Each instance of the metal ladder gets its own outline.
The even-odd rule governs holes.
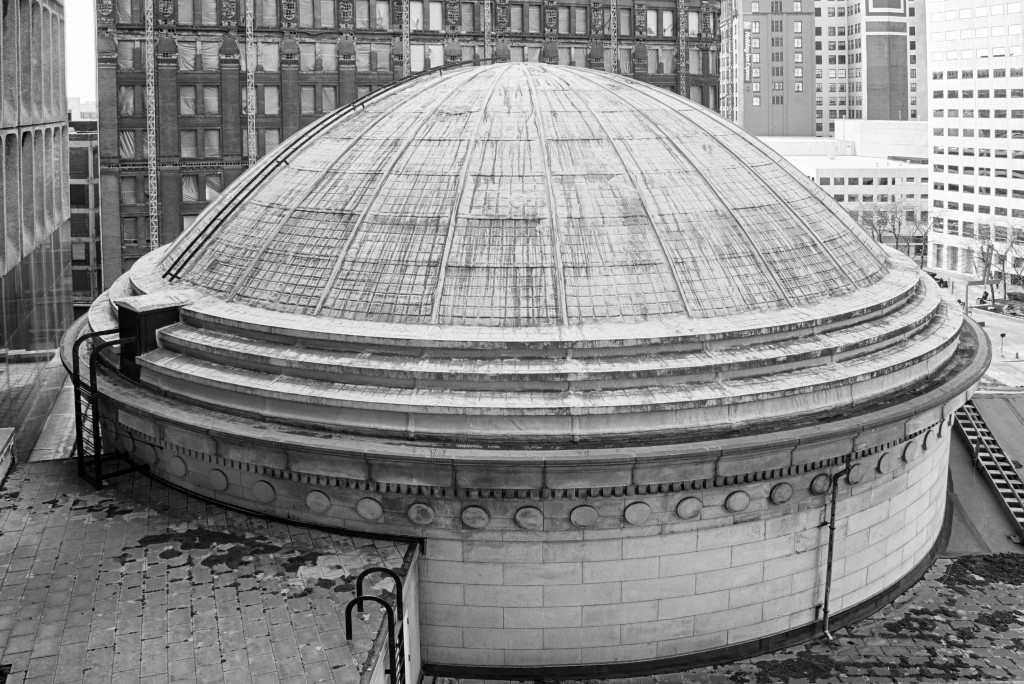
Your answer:
[[[956,423],[961,433],[970,445],[976,467],[984,472],[990,484],[994,489],[1017,530],[1017,542],[1024,538],[1024,483],[1006,454],[985,422],[976,406],[972,402],[968,402],[956,411]]]
[[[106,348],[133,343],[135,338],[119,338],[107,341],[102,340],[103,336],[115,335],[120,331],[114,329],[84,334],[76,340],[72,348],[72,369],[71,378],[74,391],[76,437],[75,448],[79,476],[98,489],[103,488],[106,479],[148,468],[131,462],[126,455],[118,452],[104,452],[99,415],[99,394],[97,388],[97,367],[100,362],[100,354]],[[107,466],[119,462],[119,466],[112,470]],[[82,367],[82,360],[87,360],[87,370]]]

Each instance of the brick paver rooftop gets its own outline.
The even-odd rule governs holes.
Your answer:
[[[0,493],[0,662],[11,667],[9,682],[55,683],[74,682],[339,682],[359,684],[372,653],[381,615],[376,609],[357,622],[354,641],[345,641],[344,606],[354,595],[354,577],[368,565],[402,569],[409,548],[406,544],[338,535],[269,521],[206,504],[139,475],[125,478],[99,492],[78,479],[72,460],[21,465],[9,477]],[[370,577],[370,593],[388,593],[392,583]]]

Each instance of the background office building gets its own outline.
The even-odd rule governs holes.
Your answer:
[[[246,0],[170,0],[158,3],[154,33],[156,185],[149,184],[147,163],[146,28],[142,0],[110,0],[98,3],[98,27],[102,228],[102,277],[106,286],[152,247],[150,217],[156,213],[160,244],[170,241],[255,159],[316,118],[394,81],[405,73],[402,40],[402,3],[375,0],[253,0],[252,49],[247,45]],[[490,18],[492,46],[515,61],[539,61],[616,71],[686,95],[708,107],[718,108],[719,6],[718,0],[660,0],[619,4],[613,23],[609,4],[553,1],[524,3],[496,0]],[[485,58],[485,19],[482,1],[414,0],[409,3],[410,71],[414,73],[450,62]],[[612,55],[612,25],[618,45]],[[254,133],[249,140],[250,106]]]
[[[1008,280],[1019,281],[1024,274],[1024,251],[1019,243],[1024,237],[1024,70],[1021,3],[980,0],[971,3],[943,1],[929,2],[930,136],[932,223],[930,267],[948,272],[952,277],[972,279],[987,272],[1007,274]]]
[[[833,135],[837,120],[848,119],[914,121],[927,119],[924,97],[927,81],[925,21],[925,0],[860,0],[852,3],[816,0],[815,5],[815,135]]]
[[[53,358],[60,336],[71,321],[70,287],[68,165],[64,53],[64,8],[58,0],[6,0],[0,18],[0,216],[3,238],[0,242],[0,410],[0,427],[16,427],[19,449],[32,443],[39,426],[33,406],[45,413],[54,397],[36,392],[41,371]]]
[[[813,0],[724,0],[722,11],[722,114],[754,135],[787,136],[813,135],[814,37]]]
[[[763,140],[807,176],[821,186],[877,241],[896,248],[914,259],[918,265],[925,266],[929,221],[928,133],[927,122],[838,120],[834,137],[767,137]]]
[[[71,209],[70,223],[73,305],[75,319],[87,312],[88,307],[101,291],[100,242],[99,155],[97,125],[96,120],[80,121],[72,119],[69,134],[70,205]]]
[[[756,135],[809,136],[832,136],[836,121],[850,119],[913,121],[926,119],[925,10],[923,0],[865,0],[861,2],[836,2],[832,0],[727,0],[723,5],[722,114]]]

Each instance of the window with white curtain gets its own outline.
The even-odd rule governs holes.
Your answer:
[[[178,44],[178,68],[182,71],[192,71],[196,70],[196,65],[197,49],[196,42],[192,41],[180,41]]]
[[[572,66],[572,52],[571,48],[565,47],[558,47],[558,64],[565,66]]]
[[[357,99],[361,99],[367,96],[371,93],[371,88],[368,86],[357,86]]]
[[[424,30],[424,2],[421,0],[415,0],[410,3],[410,30]]]
[[[632,10],[627,8],[620,8],[618,11],[618,24],[617,28],[619,36],[627,36],[632,35],[633,31],[632,22]]]
[[[133,86],[119,86],[117,99],[118,109],[119,116],[132,116],[136,114],[135,89]]]
[[[218,19],[217,0],[200,0],[200,23],[205,26],[214,26],[218,24]]]
[[[540,62],[540,46],[527,46],[527,61],[532,62]]]
[[[358,29],[370,29],[370,11],[369,0],[355,0],[355,27]]]
[[[580,67],[587,67],[587,58],[588,48],[573,47],[572,50],[572,58],[573,66]]]
[[[460,31],[463,33],[469,33],[475,31],[475,22],[474,3],[464,2],[460,4],[460,16],[461,14]]]
[[[443,46],[438,44],[428,45],[427,54],[430,68],[442,66],[444,62],[443,53]]]
[[[511,12],[511,26],[510,31],[513,33],[522,33],[524,24],[524,9],[522,5],[512,5]]]
[[[197,175],[188,174],[181,177],[181,201],[184,203],[194,203],[200,201],[199,190],[199,181]]]
[[[619,48],[619,73],[626,74],[633,74],[632,61],[632,48]]]
[[[320,62],[323,72],[338,72],[337,46],[333,43],[317,43],[317,56]]]
[[[558,7],[558,33],[565,35],[570,33],[570,7]]]
[[[664,37],[674,37],[675,13],[673,10],[661,10],[661,16],[662,22],[661,35]]]
[[[702,63],[700,50],[689,50],[689,73],[698,75],[702,73]]]
[[[222,187],[222,176],[219,174],[207,174],[205,177],[205,201],[211,201],[219,197]]]
[[[203,135],[204,144],[203,157],[221,157],[220,131],[217,129],[205,129]]]
[[[436,0],[431,0],[429,3],[429,22],[430,20],[429,30],[439,32],[444,31],[445,27],[443,17],[443,3]],[[438,66],[438,64],[434,64],[434,66]]]
[[[314,26],[314,19],[313,0],[298,0],[298,22],[299,26],[310,27]]]
[[[376,23],[375,28],[378,30],[391,30],[391,17],[390,6],[386,0],[377,0],[375,3],[375,19]]]
[[[280,115],[280,88],[277,86],[264,86],[263,92],[264,115],[271,116],[276,116]]]
[[[376,57],[376,67],[377,71],[391,71],[391,45],[386,43],[384,44],[374,44],[372,49]]]
[[[191,117],[196,116],[198,112],[196,104],[196,87],[190,85],[179,87],[179,116],[187,116]]]
[[[272,72],[279,72],[280,64],[279,45],[275,43],[260,43],[257,45],[258,63],[258,69],[261,68],[265,71]]]
[[[116,5],[116,19],[117,23],[133,23],[132,0],[117,0]]]
[[[120,187],[121,203],[130,205],[135,204],[144,204],[146,201],[146,176],[122,176],[120,180]]]
[[[180,156],[183,158],[196,158],[198,155],[198,148],[197,132],[193,130],[180,131]]]
[[[190,25],[194,23],[194,5],[193,0],[178,0],[177,13],[178,11],[177,22],[179,24]]]
[[[410,45],[410,53],[411,63],[410,67],[412,72],[419,72],[424,70],[425,60],[425,50],[426,46],[421,44]]]
[[[357,45],[355,52],[355,63],[357,72],[363,72],[370,71],[370,59],[371,49],[369,45]]]
[[[321,27],[326,28],[332,28],[336,27],[336,23],[335,0],[319,0],[319,8],[320,12],[319,21]]]
[[[257,24],[260,26],[277,26],[278,20],[277,4],[278,0],[257,0],[256,5],[257,15]]]
[[[300,71],[307,72],[311,72],[315,70],[316,62],[316,43],[300,43],[299,47],[300,51],[300,56],[299,65]]]
[[[264,154],[269,153],[280,144],[280,130],[276,129],[268,129],[262,129],[263,137]]]
[[[532,34],[537,34],[541,33],[541,7],[536,5],[530,5],[528,8],[528,18],[529,22],[528,31]]]
[[[510,61],[515,62],[525,62],[525,48],[521,46],[511,46],[510,49]]]
[[[587,33],[587,7],[574,7],[574,24],[575,22],[574,30],[575,34],[581,35]]]
[[[303,115],[316,115],[316,90],[315,86],[302,86],[300,90],[300,113]]]
[[[335,86],[323,86],[321,90],[321,111],[327,113],[332,111],[337,108],[337,90]]]
[[[203,41],[198,44],[198,51],[201,61],[196,66],[196,70],[213,71],[219,70],[220,62],[220,46],[219,42],[209,41]]]
[[[133,70],[137,68],[136,56],[139,45],[139,41],[126,41],[122,40],[117,42],[117,65],[119,70]]]
[[[649,9],[646,11],[647,17],[646,36],[659,36],[657,24],[659,11],[655,9]]]
[[[215,116],[220,114],[220,90],[219,86],[202,86],[203,100],[203,114],[207,116]]]
[[[186,230],[192,226],[195,222],[198,217],[198,214],[183,214],[181,218],[182,218],[182,231]]]

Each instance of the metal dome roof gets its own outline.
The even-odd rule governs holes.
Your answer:
[[[164,253],[160,266],[177,280],[238,304],[290,314],[389,324],[529,328],[568,327],[668,319],[680,322],[823,305],[880,283],[892,270],[884,251],[868,238],[829,196],[758,141],[714,113],[660,88],[597,71],[536,64],[504,63],[420,78],[392,89],[346,114],[326,117],[263,160],[228,190]]]

